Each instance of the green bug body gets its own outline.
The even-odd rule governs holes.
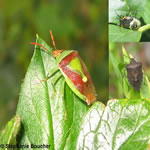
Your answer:
[[[71,88],[73,92],[83,100],[87,102],[88,106],[89,105],[96,100],[95,88],[93,84],[89,74],[85,66],[85,65],[79,56],[77,51],[73,50],[64,50],[66,51],[62,51],[61,54],[57,55],[56,58],[57,64],[65,79],[67,84]]]

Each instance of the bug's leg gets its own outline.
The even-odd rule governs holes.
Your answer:
[[[63,76],[61,73],[56,79],[54,83],[53,82],[54,86],[57,84],[57,83]]]
[[[45,79],[41,80],[40,79],[40,83],[45,82],[48,80],[48,75]]]
[[[55,70],[54,71],[50,76],[49,74],[49,72],[46,78],[42,80],[39,81],[41,82],[45,82],[56,74],[57,74],[58,71],[59,73],[59,69]]]
[[[54,92],[51,97],[52,99],[56,93],[56,91],[57,91],[55,87],[56,87],[57,82],[64,76],[60,73],[60,75],[58,75],[58,76],[52,84],[52,85]]]
[[[117,15],[118,19],[122,18],[122,15],[120,15],[116,12],[118,11],[115,11],[116,15]]]

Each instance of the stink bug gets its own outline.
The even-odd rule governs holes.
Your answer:
[[[140,88],[142,83],[143,77],[142,67],[142,63],[140,62],[136,62],[133,57],[132,59],[131,57],[130,64],[127,64],[126,67],[128,80],[131,85],[134,89],[136,91],[138,91]]]
[[[120,21],[120,27],[126,28],[127,29],[136,30],[141,26],[141,22],[136,18],[132,16],[125,16],[121,17],[119,21]]]
[[[85,65],[76,50],[60,50],[56,49],[56,47],[53,35],[51,29],[50,31],[50,35],[55,49],[52,53],[52,55],[56,58],[56,62],[59,69],[64,77],[66,82],[68,85],[77,96],[84,101],[89,105],[95,101],[96,99],[96,95],[95,88],[92,81],[90,76]],[[31,44],[40,46],[42,48],[46,51],[49,52],[49,50],[42,45],[41,44],[32,42]]]

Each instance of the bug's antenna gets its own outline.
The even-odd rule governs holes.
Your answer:
[[[52,30],[50,30],[50,34],[53,44],[53,45],[56,50],[56,45],[54,40],[54,36],[53,35]]]
[[[115,12],[116,14],[119,19],[122,18],[122,15],[119,15],[115,9]]]
[[[41,47],[48,52],[50,51],[47,49],[47,48],[40,44],[38,43],[32,42],[29,44],[40,46]]]

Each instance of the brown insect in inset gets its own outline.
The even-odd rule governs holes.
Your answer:
[[[128,80],[130,84],[134,89],[136,91],[138,91],[140,88],[142,83],[143,77],[142,67],[142,63],[140,62],[136,62],[133,57],[132,59],[131,57],[130,64],[127,64],[126,67]]]

